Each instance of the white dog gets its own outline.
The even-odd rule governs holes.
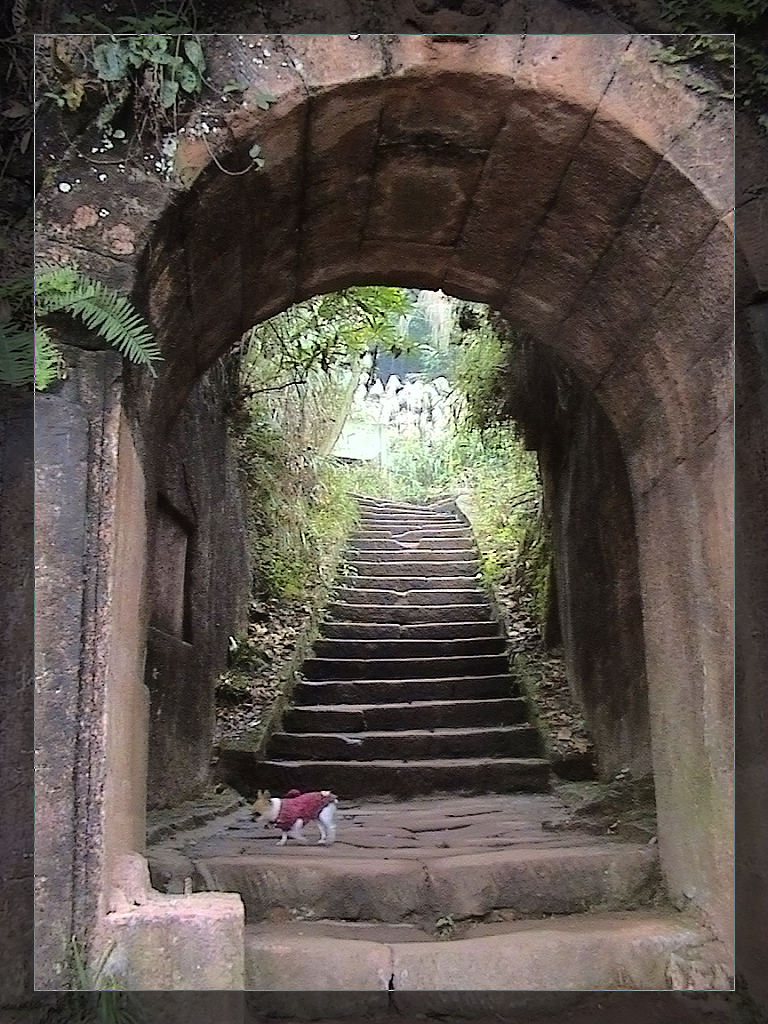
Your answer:
[[[270,791],[258,791],[256,800],[252,806],[252,811],[254,818],[282,829],[283,834],[277,845],[281,846],[285,845],[289,836],[302,844],[309,842],[301,830],[307,821],[317,820],[321,835],[318,845],[331,845],[336,839],[336,819],[338,799],[331,791],[317,791],[302,793],[295,789],[289,791],[284,798],[271,797]]]

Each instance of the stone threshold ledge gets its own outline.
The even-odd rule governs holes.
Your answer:
[[[103,948],[111,950],[104,966],[104,977],[112,976],[126,991],[161,990],[243,990],[245,986],[245,917],[243,903],[238,893],[217,893],[161,894],[151,888],[147,860],[138,854],[128,854],[120,859],[109,910],[103,921]]]

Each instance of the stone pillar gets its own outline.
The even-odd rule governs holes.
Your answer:
[[[110,603],[111,508],[116,484],[121,360],[116,354],[65,349],[69,377],[36,399],[36,654],[37,670],[35,715],[36,889],[35,986],[39,989],[67,987],[67,959],[72,935],[85,943],[92,938],[104,887],[104,830],[105,736],[104,725],[107,667],[104,638],[109,631]]]
[[[719,936],[733,951],[733,818],[732,517],[732,422],[727,419],[684,460],[679,460],[635,499],[639,559],[642,588],[653,758],[661,862],[672,898],[681,905],[690,902],[702,909]]]
[[[67,379],[38,397],[36,413],[36,614],[37,684],[35,724],[36,778],[36,988],[67,988],[71,937],[86,947],[98,945],[99,927],[107,905],[113,865],[121,854],[143,850],[145,838],[147,699],[142,680],[145,642],[142,611],[145,564],[145,517],[143,475],[121,408],[123,360],[115,353],[66,348]]]

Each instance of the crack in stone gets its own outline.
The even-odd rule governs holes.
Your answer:
[[[495,149],[499,138],[507,124],[507,116],[502,116],[490,144],[485,152],[485,159],[477,177],[473,191],[467,202],[463,217],[456,234],[453,244],[454,253],[452,258],[447,265],[441,279],[441,289],[445,291],[445,283],[451,273],[456,271],[456,263],[459,257],[459,249],[463,240],[468,226],[477,207],[477,197],[482,187],[491,157]]]
[[[557,322],[549,333],[555,335],[562,332],[563,326],[573,313],[580,300],[600,271],[609,261],[617,241],[619,241],[630,218],[642,201],[651,181],[664,159],[663,154],[658,154],[651,171],[633,201],[627,208],[614,227],[612,236],[604,245],[588,277],[579,287],[567,311]],[[644,312],[642,319],[646,318]]]
[[[701,249],[705,246],[720,224],[720,220],[714,220],[711,228],[700,242],[691,251],[658,299],[630,324],[628,331],[639,323],[649,325],[646,330],[653,330],[653,324],[652,319],[673,290],[678,287],[687,270],[692,267],[694,261]],[[648,350],[647,348],[640,348],[639,341],[647,334],[643,330],[635,341],[635,357],[624,366],[625,371],[638,367]],[[603,386],[607,378],[619,363],[620,355],[617,353],[603,373],[598,378],[593,387],[595,394]],[[656,411],[655,406],[646,416],[635,424],[635,428],[639,429]],[[697,360],[691,365],[696,365]]]
[[[376,130],[376,135],[372,149],[372,153],[369,167],[367,168],[368,186],[365,209],[358,234],[358,252],[359,254],[364,243],[368,238],[368,230],[375,192],[376,179],[379,163],[380,146],[383,133],[384,103],[379,108]]]
[[[133,269],[135,265],[135,257],[133,256],[123,259],[114,254],[101,251],[97,248],[82,243],[78,243],[71,241],[67,241],[66,247],[86,254],[95,256],[102,259],[108,260],[119,266],[125,266]],[[61,245],[61,241],[52,237],[49,241]]]
[[[90,569],[84,576],[80,615],[81,652],[79,664],[76,709],[78,726],[75,736],[75,751],[72,782],[72,811],[73,833],[71,876],[74,894],[80,893],[80,899],[72,898],[70,918],[72,934],[88,939],[85,921],[92,917],[98,887],[93,884],[93,844],[100,831],[103,795],[103,779],[91,772],[91,765],[103,763],[103,743],[96,730],[87,727],[89,722],[98,722],[96,711],[102,704],[105,667],[99,664],[99,646],[95,638],[105,635],[105,623],[110,611],[105,607],[107,579],[113,551],[109,514],[105,515],[104,481],[109,479],[110,452],[108,448],[111,385],[106,373],[102,376],[100,399],[93,426],[89,430],[89,447],[95,447],[94,457],[88,459],[85,497],[88,520],[94,523],[87,533],[84,562]],[[117,458],[113,441],[111,456]],[[80,901],[92,905],[85,909]]]
[[[379,34],[376,39],[380,52],[384,69],[384,77],[390,76],[393,71],[393,58],[390,48],[391,36]]]
[[[528,37],[531,14],[529,0],[522,0],[521,6],[522,22],[522,26],[520,34],[521,40],[519,49],[516,58],[516,64],[519,68],[523,62],[523,55]]]
[[[379,143],[381,150],[402,150],[411,151],[415,155],[426,153],[440,156],[451,155],[460,159],[481,157],[485,160],[489,154],[489,147],[463,145],[450,139],[446,139],[435,132],[423,132],[382,139]]]
[[[597,101],[589,116],[583,132],[571,148],[569,158],[551,195],[533,228],[524,252],[518,266],[517,270],[507,284],[507,292],[514,289],[525,265],[535,242],[539,236],[541,228],[547,221],[552,210],[557,206],[565,180],[580,151],[584,141],[595,122],[596,116],[605,96],[613,81],[618,71],[620,58],[616,57],[613,70]],[[625,53],[629,45],[629,42],[624,49]]]

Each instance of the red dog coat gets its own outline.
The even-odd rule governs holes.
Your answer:
[[[299,818],[305,822],[316,819],[323,808],[337,799],[332,793],[313,792],[301,793],[297,790],[290,790],[282,800],[278,818],[274,821],[274,825],[286,831],[292,827]]]

